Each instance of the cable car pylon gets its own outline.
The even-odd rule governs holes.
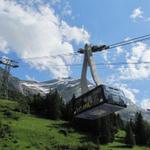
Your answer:
[[[94,120],[110,114],[120,110],[127,107],[126,102],[128,99],[120,89],[102,84],[102,81],[100,80],[96,70],[96,66],[93,59],[93,53],[95,52],[102,51],[108,49],[109,49],[109,47],[105,45],[95,46],[90,45],[86,43],[84,49],[79,49],[78,53],[84,54],[84,59],[82,68],[81,79],[81,96],[77,97],[75,100],[75,117],[80,118]],[[88,66],[90,69],[90,71],[93,79],[95,83],[96,87],[90,90],[88,87],[87,72]]]
[[[2,93],[0,93],[3,98],[8,99],[8,82],[10,73],[10,69],[12,68],[16,68],[19,67],[18,62],[17,62],[14,60],[8,59],[10,58],[0,57],[0,64],[4,65],[4,68],[2,76],[1,90],[0,88],[1,92]]]
[[[104,45],[98,46],[93,46],[86,44],[85,43],[85,48],[83,49],[81,49],[77,52],[84,54],[84,58],[82,70],[81,79],[81,93],[83,94],[89,91],[87,80],[86,75],[87,75],[87,71],[88,67],[90,67],[90,71],[93,79],[97,87],[98,86],[101,84],[101,80],[100,80],[96,70],[96,66],[93,60],[93,52],[101,51],[108,46]]]

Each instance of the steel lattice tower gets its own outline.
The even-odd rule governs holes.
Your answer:
[[[4,57],[0,57],[0,64],[3,64],[4,66],[3,75],[2,73],[1,90],[0,88],[1,92],[1,96],[4,98],[8,99],[8,84],[10,71],[11,67],[14,68],[15,68],[19,67],[18,62],[17,62],[14,60],[9,59]]]

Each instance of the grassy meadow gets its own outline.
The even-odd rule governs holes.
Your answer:
[[[2,124],[6,124],[10,127],[11,131],[10,135],[5,136],[4,138],[0,138],[0,150],[55,150],[64,149],[68,147],[71,147],[72,149],[87,150],[83,148],[89,148],[89,150],[92,150],[92,148],[97,146],[94,141],[94,137],[92,137],[86,133],[77,131],[67,125],[69,123],[61,120],[57,120],[57,121],[40,118],[38,118],[34,116],[29,114],[25,114],[18,112],[17,111],[19,106],[17,102],[10,101],[6,100],[0,100],[0,120]],[[134,148],[127,148],[125,144],[123,144],[123,140],[125,135],[125,131],[120,131],[116,134],[115,138],[115,142],[105,145],[100,146],[101,150],[150,150],[150,148],[142,147],[135,146]]]

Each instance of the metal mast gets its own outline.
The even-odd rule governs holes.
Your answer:
[[[82,68],[81,81],[81,93],[83,94],[89,91],[88,86],[87,79],[86,75],[87,77],[87,70],[88,66],[90,67],[90,71],[93,79],[96,85],[97,86],[101,84],[101,82],[99,78],[97,73],[96,68],[94,61],[92,57],[94,55],[91,53],[100,51],[105,50],[108,48],[106,45],[94,46],[87,44],[86,43],[84,49],[79,49],[79,51],[78,52],[82,54],[84,54],[84,59]]]
[[[4,68],[2,76],[1,91],[2,96],[1,94],[1,96],[7,99],[8,99],[8,83],[11,66],[12,68],[16,68],[19,67],[18,62],[17,62],[14,60],[8,59],[10,58],[0,57],[0,64],[3,64],[4,66]]]

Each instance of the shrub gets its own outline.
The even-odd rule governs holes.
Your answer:
[[[1,121],[0,124],[0,138],[4,138],[11,135],[11,129],[9,125],[5,124],[4,125]]]
[[[11,111],[8,111],[8,110],[4,112],[4,116],[6,116],[8,118],[15,119],[13,120],[18,120],[19,119],[19,115],[18,115],[15,113]]]

